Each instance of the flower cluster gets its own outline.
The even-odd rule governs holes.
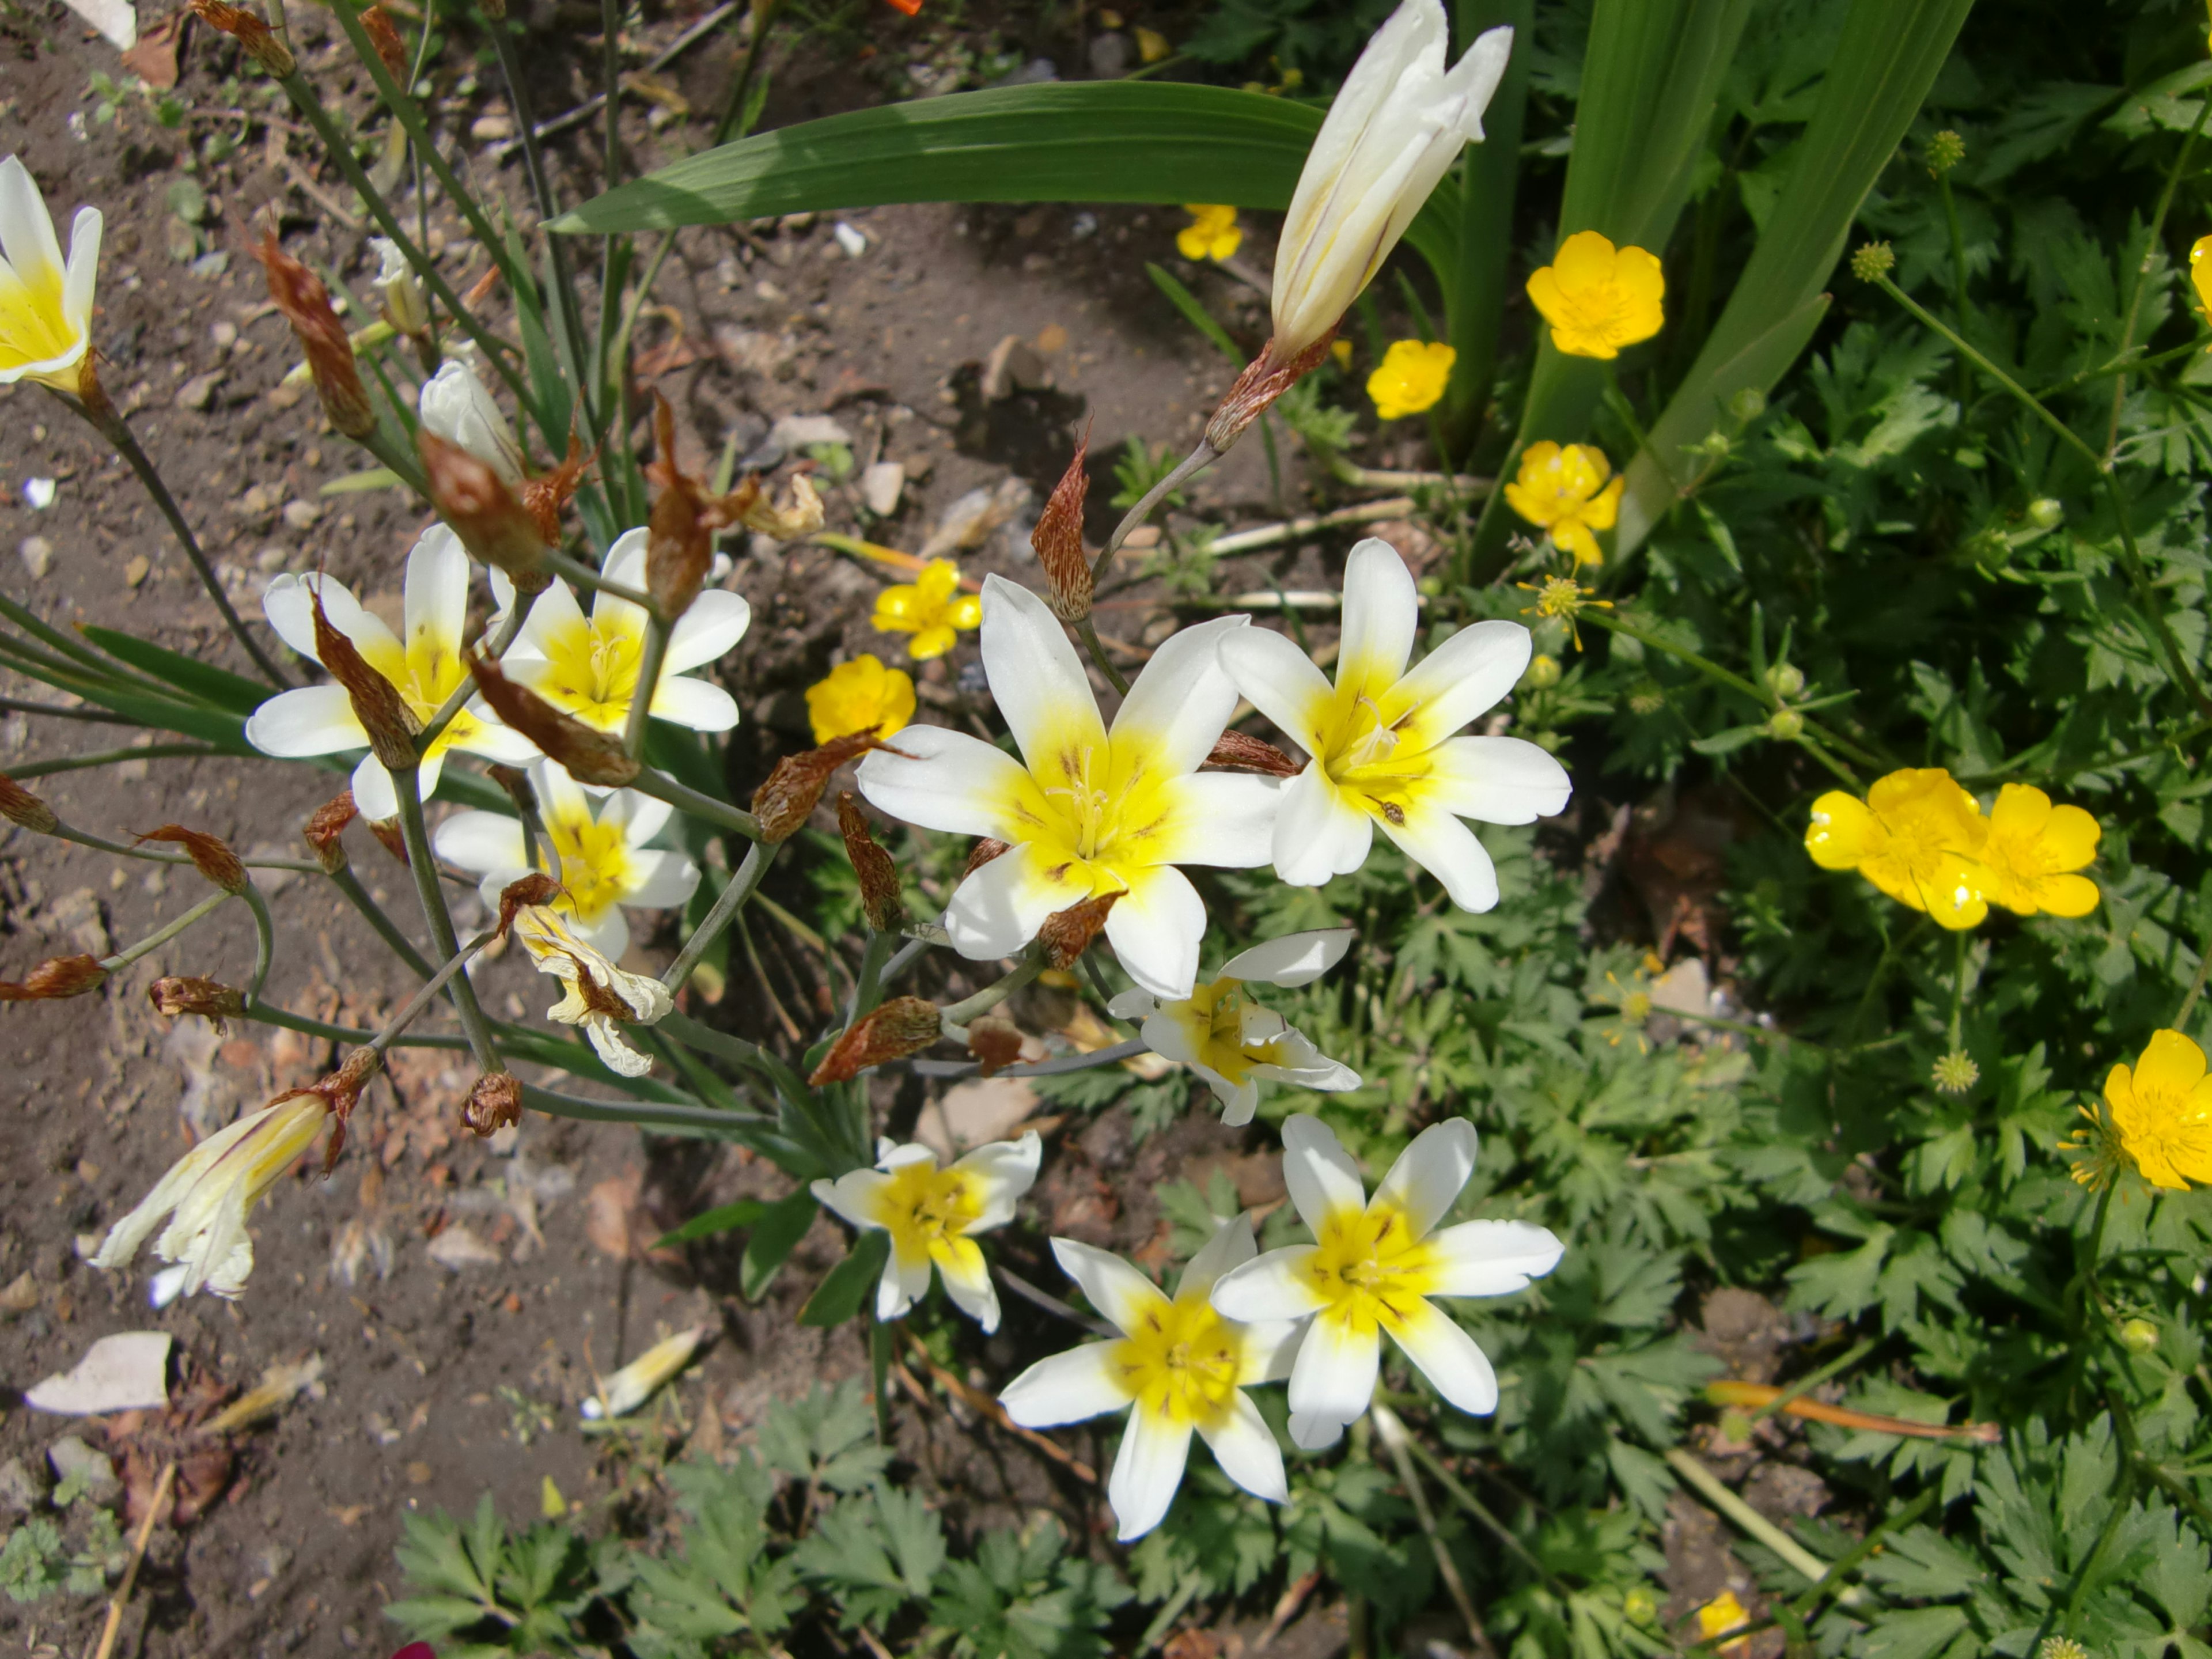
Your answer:
[[[2054,804],[2044,792],[2029,785],[2005,784],[1986,818],[1978,800],[1941,767],[1893,771],[1874,784],[1864,799],[1832,790],[1815,800],[1805,840],[1808,854],[1825,869],[1856,871],[1883,893],[1953,931],[1978,927],[1993,902],[2023,916],[2043,913],[2067,918],[2086,915],[2100,900],[2096,884],[2078,872],[2094,862],[2101,830],[2094,817],[2077,806]]]

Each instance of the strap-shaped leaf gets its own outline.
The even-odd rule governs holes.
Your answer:
[[[777,215],[926,201],[1214,203],[1267,211],[1286,208],[1322,113],[1318,108],[1237,89],[1136,81],[1001,88],[857,111],[754,136],[688,158],[604,194],[550,222],[551,230],[571,234],[605,234],[732,222]],[[1457,247],[1458,200],[1446,189],[1431,198],[1407,235],[1445,283]]]

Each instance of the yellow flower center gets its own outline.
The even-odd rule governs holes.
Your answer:
[[[548,871],[566,886],[567,895],[555,902],[556,907],[589,924],[636,886],[625,830],[621,824],[595,821],[586,811],[570,817],[547,817],[544,823],[556,867]]]
[[[469,677],[461,659],[426,632],[417,632],[404,647],[397,651],[380,639],[365,646],[356,642],[364,659],[396,688],[417,720],[426,726],[449,697]],[[483,722],[465,709],[459,711],[428,750],[425,758],[466,744],[483,731]]]
[[[966,1174],[957,1169],[938,1170],[930,1162],[919,1160],[896,1168],[880,1194],[877,1218],[890,1234],[896,1257],[909,1260],[941,1254],[982,1214],[983,1200]]]
[[[64,315],[63,272],[58,267],[41,265],[31,270],[28,280],[10,267],[0,264],[0,368],[15,368],[32,362],[46,362],[68,353],[76,339]]]
[[[1323,1305],[1316,1316],[1340,1323],[1354,1335],[1371,1336],[1377,1328],[1395,1332],[1416,1312],[1415,1305],[1438,1281],[1438,1263],[1431,1248],[1415,1234],[1410,1218],[1397,1206],[1379,1200],[1364,1209],[1343,1208],[1327,1217],[1319,1231],[1317,1246],[1304,1271]]]
[[[642,652],[641,633],[635,629],[580,618],[544,639],[544,647],[551,672],[537,689],[550,701],[598,730],[611,732],[624,728],[637,685]]]
[[[1142,753],[1117,754],[1110,738],[1103,741],[1073,741],[1060,746],[1023,782],[1012,810],[1027,828],[1021,839],[1033,844],[1047,873],[1057,883],[1088,881],[1090,896],[1133,887],[1136,875],[1164,861],[1157,854],[1161,835],[1170,818],[1170,802],[1163,782],[1150,775]]]
[[[1316,757],[1325,776],[1353,806],[1395,827],[1404,825],[1420,786],[1434,768],[1426,750],[1401,753],[1401,732],[1416,710],[1408,703],[1394,708],[1386,688],[1364,687],[1353,682],[1340,685],[1329,710],[1319,722],[1316,735],[1322,746]]]
[[[1202,1293],[1162,1301],[1147,1309],[1135,1330],[1115,1346],[1110,1358],[1139,1410],[1194,1428],[1210,1426],[1224,1418],[1231,1406],[1242,1366],[1243,1340],[1239,1328],[1217,1314]]]
[[[1166,1005],[1163,1011],[1182,1026],[1196,1060],[1232,1084],[1242,1084],[1255,1065],[1279,1063],[1275,1041],[1248,1044],[1243,1041],[1243,1017],[1249,1004],[1243,981],[1224,978],[1196,987],[1188,1000]]]

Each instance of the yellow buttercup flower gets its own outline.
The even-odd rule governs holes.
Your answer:
[[[1723,1589],[1720,1595],[1697,1609],[1700,1640],[1708,1643],[1736,1631],[1747,1629],[1752,1622],[1749,1613],[1732,1590]],[[1749,1652],[1747,1638],[1739,1638],[1734,1641],[1720,1643],[1717,1651],[1730,1657]]]
[[[1971,929],[1984,919],[1997,879],[1979,860],[1991,830],[1974,799],[1942,768],[1902,769],[1875,782],[1863,801],[1842,791],[1832,791],[1815,800],[1805,842],[1808,854],[1825,869],[1856,871],[1886,895],[1954,930]]]
[[[1562,619],[1567,623],[1575,648],[1581,649],[1578,626],[1579,615],[1584,609],[1613,609],[1613,602],[1596,599],[1595,589],[1583,586],[1573,578],[1559,575],[1547,575],[1540,585],[1521,582],[1515,586],[1539,595],[1534,605],[1522,608],[1521,615],[1534,614],[1544,620]]]
[[[1177,234],[1176,246],[1184,258],[1195,261],[1206,259],[1224,260],[1234,256],[1240,246],[1243,233],[1238,223],[1235,206],[1218,204],[1186,204],[1184,210],[1191,216],[1192,222]]]
[[[2042,913],[2076,918],[2095,908],[2100,895],[2096,883],[2075,872],[2094,860],[2102,830],[2094,817],[2079,806],[2054,805],[2045,793],[2030,786],[2008,784],[2002,787],[1989,817],[1988,835],[1978,858],[1995,879],[1987,894],[1991,901],[2023,915]]]
[[[2197,1043],[2173,1030],[2155,1032],[2134,1068],[2115,1064],[2107,1078],[2103,1093],[2121,1146],[2147,1181],[2160,1188],[2185,1189],[2192,1183],[2212,1186],[2212,1079],[2208,1079],[2206,1056]]]
[[[2200,238],[2192,245],[2191,252],[2191,276],[2200,306],[2205,313],[2208,322],[2212,322],[2212,234]]]
[[[1595,447],[1542,441],[1530,445],[1523,453],[1516,478],[1504,487],[1507,502],[1525,520],[1547,531],[1555,544],[1579,564],[1601,564],[1604,559],[1593,532],[1614,527],[1626,477],[1613,477],[1606,455]]]
[[[81,391],[88,357],[103,217],[95,208],[81,208],[73,222],[67,263],[38,185],[20,160],[11,155],[0,161],[0,385],[27,377],[75,396]]]
[[[908,653],[915,661],[943,655],[957,643],[957,632],[972,630],[981,625],[981,596],[960,593],[958,567],[949,560],[935,560],[921,570],[914,584],[890,586],[880,593],[872,621],[878,631],[913,634]]]
[[[914,683],[906,672],[887,668],[874,653],[865,653],[835,667],[828,676],[808,689],[805,696],[813,734],[817,744],[825,744],[838,738],[872,729],[884,737],[903,727],[912,718],[917,707]]]
[[[1365,386],[1381,420],[1395,420],[1428,410],[1443,398],[1457,354],[1450,345],[1408,339],[1392,343],[1379,366],[1370,376]]]
[[[1553,264],[1533,272],[1526,284],[1528,295],[1551,327],[1553,344],[1564,354],[1612,360],[1621,348],[1652,337],[1662,326],[1665,284],[1661,261],[1648,251],[1632,246],[1618,248],[1598,231],[1583,231],[1568,237],[1559,248]]]

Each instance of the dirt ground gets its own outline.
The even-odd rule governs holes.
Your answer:
[[[374,1086],[331,1178],[302,1165],[257,1216],[258,1268],[246,1297],[148,1308],[143,1273],[102,1275],[81,1257],[198,1133],[330,1065],[328,1048],[289,1033],[163,1021],[143,992],[163,972],[242,980],[252,958],[252,928],[235,906],[76,1002],[0,1005],[0,1276],[8,1389],[68,1368],[98,1336],[136,1328],[170,1332],[187,1376],[245,1388],[271,1365],[319,1359],[319,1382],[266,1427],[239,1437],[204,1518],[157,1532],[117,1650],[152,1656],[389,1650],[400,1514],[470,1509],[485,1491],[511,1518],[538,1514],[546,1480],[588,1512],[618,1478],[574,1426],[592,1382],[665,1329],[703,1321],[723,1333],[683,1389],[702,1435],[744,1437],[768,1400],[861,1369],[856,1341],[795,1327],[793,1310],[842,1247],[821,1222],[762,1308],[738,1296],[733,1249],[712,1244],[648,1260],[644,1243],[708,1205],[777,1189],[780,1176],[731,1152],[541,1117],[486,1145],[456,1127],[468,1073],[441,1051],[413,1051]],[[680,412],[680,460],[700,471],[728,444],[761,458],[781,416],[829,416],[846,430],[856,465],[899,461],[907,482],[890,520],[863,520],[855,482],[825,485],[834,527],[915,552],[969,491],[997,492],[1009,522],[959,555],[967,571],[1024,568],[1027,523],[1089,426],[1095,539],[1110,520],[1110,452],[1128,432],[1184,449],[1231,373],[1162,300],[1142,265],[1165,263],[1254,343],[1266,326],[1263,295],[1175,257],[1173,210],[1058,208],[891,208],[681,236],[639,337],[651,381]],[[122,76],[114,51],[52,3],[0,38],[0,150],[21,154],[62,220],[87,201],[106,215],[97,338],[104,376],[250,617],[273,574],[323,568],[393,615],[402,558],[428,517],[397,492],[320,493],[366,463],[282,377],[296,358],[245,246],[273,211],[291,249],[364,295],[374,267],[340,184],[282,120],[195,177],[205,205],[196,226],[176,217],[184,144],[137,100],[102,123],[93,75]],[[243,672],[246,666],[143,491],[63,406],[34,386],[0,387],[0,587],[53,624],[103,623]],[[806,733],[802,693],[842,652],[903,655],[866,623],[882,578],[826,550],[743,549],[729,580],[754,605],[750,635],[719,669],[746,713],[727,759],[739,799]],[[150,758],[51,776],[33,785],[69,822],[112,837],[180,820],[247,850],[299,855],[298,826],[343,775],[262,760]],[[197,878],[15,831],[0,844],[0,977],[52,955],[122,945],[198,899]],[[1137,1249],[1162,1231],[1152,1190],[1194,1159],[1250,1150],[1204,1113],[1141,1146],[1115,1114],[1062,1129],[1037,1204],[1050,1229]],[[409,987],[353,911],[314,878],[268,881],[279,935],[272,997],[320,1017],[372,1025]],[[848,107],[955,72],[985,38],[872,9],[883,57],[818,52],[777,65],[768,125]],[[903,1418],[902,1448],[973,1519],[1067,1498],[1034,1458],[916,1411]],[[529,222],[519,158],[495,159],[507,109],[457,50],[438,105],[479,184]],[[1295,464],[1278,501],[1256,442],[1196,489],[1210,515],[1251,525],[1309,502]],[[124,728],[8,714],[0,722],[0,769],[129,742]],[[99,1631],[100,1601],[57,1595],[0,1615],[29,1653],[83,1653]],[[229,54],[201,32],[187,38],[178,92],[197,137],[240,96]],[[11,1465],[40,1484],[54,1440],[100,1429],[27,1410],[12,1396],[0,1420],[0,1504]],[[797,936],[763,926],[766,982],[803,1023],[823,976]],[[367,106],[334,25],[296,6],[305,64],[356,114]],[[1323,580],[1350,537],[1224,569],[1225,589]],[[978,689],[973,639],[918,674],[931,708],[957,713]],[[729,49],[710,42],[662,76],[693,107],[711,107],[729,73]],[[524,1018],[551,1000],[523,963],[498,960],[478,980],[495,1012]],[[1101,629],[1139,656],[1165,615],[1147,589],[1101,605]],[[355,866],[403,925],[414,907],[404,871],[356,830]],[[1080,73],[1097,43],[1044,36],[1018,18],[997,37],[1003,48]],[[737,975],[716,1020],[774,1042],[781,1014]],[[592,84],[574,64],[532,60],[540,114],[571,107]],[[627,118],[641,167],[698,143],[696,123],[656,127],[638,110]],[[483,260],[448,211],[431,238],[459,287]],[[1324,1654],[1342,1639],[1334,1610],[1319,1607],[1273,1651]],[[1013,1361],[1046,1316],[1016,1303],[984,1361]],[[559,150],[566,200],[599,187],[589,143]],[[925,1099],[913,1082],[878,1085],[884,1121],[903,1132]],[[1743,1577],[1708,1524],[1694,1577]],[[642,962],[665,961],[673,934],[640,927]],[[657,50],[691,20],[654,15],[643,45]],[[1374,444],[1369,465],[1419,464],[1411,447]],[[1007,1263],[1040,1284],[1058,1276],[1015,1249]],[[23,484],[57,480],[55,504],[33,510]],[[51,692],[9,675],[4,695],[46,702]],[[799,908],[806,890],[787,878],[770,896]],[[1426,538],[1389,529],[1417,562]]]

